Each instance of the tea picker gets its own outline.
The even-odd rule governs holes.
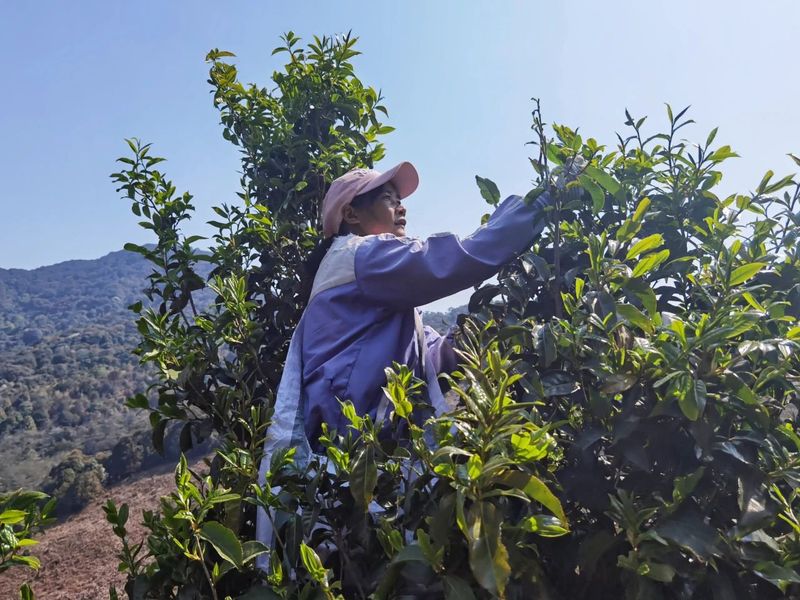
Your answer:
[[[306,466],[313,453],[321,451],[318,441],[323,423],[342,432],[347,424],[341,413],[340,400],[351,400],[358,415],[367,415],[375,422],[387,420],[391,406],[383,391],[386,368],[396,362],[407,365],[416,376],[427,382],[427,399],[436,414],[452,409],[441,394],[437,374],[456,368],[455,355],[447,340],[422,323],[418,307],[476,285],[494,275],[500,268],[529,246],[544,228],[551,196],[545,191],[528,205],[520,196],[511,196],[501,202],[485,224],[464,239],[450,233],[436,234],[424,240],[405,236],[406,210],[402,202],[418,188],[418,174],[412,163],[404,162],[383,173],[368,169],[354,169],[332,182],[322,204],[323,240],[310,267],[313,283],[308,303],[291,340],[282,377],[278,388],[272,422],[267,432],[258,483],[264,486],[272,457],[277,450],[294,447],[297,466]],[[257,539],[271,546],[272,526],[263,508],[258,510]],[[268,558],[262,554],[259,566],[266,569]]]

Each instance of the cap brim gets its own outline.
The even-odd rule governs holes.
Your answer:
[[[416,169],[410,162],[404,161],[390,169],[371,181],[358,193],[360,194],[365,193],[375,189],[389,182],[393,183],[401,199],[405,198],[412,194],[417,188],[419,183],[419,177]]]

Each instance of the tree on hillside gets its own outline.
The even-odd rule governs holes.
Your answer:
[[[611,149],[564,126],[545,127],[537,104],[533,114],[535,180],[528,201],[547,190],[555,200],[546,235],[473,295],[458,340],[463,365],[446,380],[463,402],[455,412],[418,424],[421,384],[403,364],[386,371],[393,426],[407,434],[406,444],[379,434],[382,429],[342,399],[347,431],[324,430],[325,455],[300,469],[290,449],[274,455],[264,488],[256,485],[256,469],[287,342],[302,309],[300,265],[318,235],[316,207],[330,179],[356,165],[368,166],[382,154],[379,96],[354,76],[354,38],[316,40],[305,48],[289,33],[280,49],[289,62],[273,76],[274,90],[240,84],[226,52],[210,52],[211,82],[226,138],[241,149],[243,170],[240,203],[218,207],[211,254],[200,254],[180,228],[191,216],[191,195],[177,195],[147,146],[132,141],[125,170],[114,175],[143,225],[156,234],[155,248],[131,247],[152,261],[151,309],[137,303],[140,358],[160,371],[155,407],[140,395],[129,403],[150,411],[156,447],[169,420],[185,422],[185,446],[198,434],[215,429],[223,441],[209,474],[193,473],[183,458],[176,470],[176,489],[145,522],[150,532],[146,552],[126,539],[127,509],[106,506],[107,517],[123,541],[120,566],[129,573],[130,598],[226,597],[331,598],[769,598],[800,591],[800,526],[797,490],[800,479],[800,438],[795,430],[800,401],[800,251],[796,237],[800,188],[791,176],[766,175],[752,194],[717,195],[722,163],[736,155],[729,146],[714,146],[716,130],[695,146],[680,138],[690,121],[668,108],[668,131],[647,135],[642,120],[626,115],[628,133]],[[272,509],[277,533],[273,549],[251,540],[254,505]],[[209,309],[196,310],[191,295],[206,285],[217,295]],[[478,176],[479,192],[493,206],[501,194],[493,182]],[[254,560],[263,553],[270,557],[269,574],[254,570]],[[207,282],[196,274],[201,260],[213,266]]]
[[[108,475],[109,482],[113,482],[121,480],[141,470],[146,448],[142,442],[141,436],[125,436],[113,447],[110,454],[104,463],[104,467]]]
[[[99,497],[103,492],[103,484],[106,478],[105,470],[97,460],[76,449],[69,453],[66,458],[51,469],[43,484],[44,492],[57,499],[56,514],[62,517],[73,513],[83,508],[92,500]]]

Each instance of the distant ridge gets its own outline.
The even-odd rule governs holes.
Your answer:
[[[149,372],[139,366],[137,357],[131,354],[138,338],[133,317],[127,306],[141,298],[151,269],[149,263],[137,254],[120,249],[97,259],[66,261],[33,269],[0,269],[0,457],[0,491],[20,486],[37,487],[54,464],[75,447],[91,455],[110,449],[123,434],[145,427],[144,417],[123,406],[126,396],[146,390]]]

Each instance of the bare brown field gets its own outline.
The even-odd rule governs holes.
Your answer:
[[[42,566],[38,573],[26,568],[13,568],[0,576],[0,600],[11,600],[19,597],[19,586],[26,581],[30,584],[38,600],[96,600],[109,598],[109,586],[116,585],[121,597],[125,597],[122,587],[125,581],[125,574],[119,573],[117,555],[122,545],[114,535],[102,509],[107,499],[111,498],[117,505],[128,503],[130,507],[130,516],[127,527],[132,540],[140,541],[146,532],[140,522],[142,511],[156,509],[161,497],[170,493],[174,488],[173,470],[169,467],[162,467],[139,475],[130,480],[108,489],[103,497],[98,499],[79,513],[51,527],[38,537],[40,543],[30,552],[41,560]],[[203,467],[200,461],[195,467]]]

